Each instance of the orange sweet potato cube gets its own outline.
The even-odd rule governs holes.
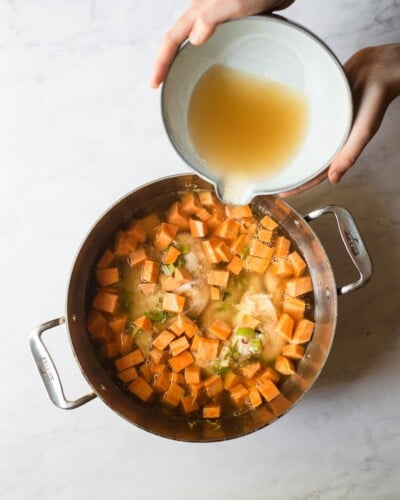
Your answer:
[[[260,220],[261,225],[266,229],[270,231],[272,231],[278,227],[278,225],[270,216],[266,215]]]
[[[286,295],[283,300],[282,307],[283,312],[289,314],[295,319],[299,319],[303,318],[305,309],[305,300],[297,298]]]
[[[305,262],[299,254],[295,251],[288,255],[287,259],[290,263],[291,264],[293,269],[293,273],[295,277],[299,277],[305,270],[307,266]]]
[[[280,317],[276,326],[275,327],[275,332],[277,333],[289,342],[291,340],[293,333],[294,321],[287,313],[283,313]]]
[[[277,257],[287,257],[289,253],[291,243],[288,239],[283,236],[279,236],[275,241],[274,254]]]
[[[97,263],[97,268],[107,268],[111,264],[114,259],[114,253],[109,249],[107,249]]]
[[[152,345],[156,348],[161,351],[165,349],[175,338],[175,335],[171,332],[164,330],[153,340]]]
[[[165,250],[171,243],[175,237],[179,228],[175,225],[170,223],[161,223],[159,227],[156,232],[154,240],[154,245],[161,251]]]
[[[219,270],[210,270],[207,274],[207,284],[226,288],[229,278],[229,271]]]
[[[312,280],[311,280],[310,276],[304,276],[293,279],[289,280],[286,285],[286,293],[291,296],[294,297],[300,296],[310,292],[313,290]]]
[[[251,209],[249,205],[238,206],[228,205],[227,205],[225,211],[226,209],[226,213],[229,218],[252,218],[253,214]]]
[[[215,251],[215,248],[211,240],[203,240],[202,243],[202,248],[205,255],[207,259],[211,264],[216,263],[218,263],[220,260],[218,256]]]
[[[207,419],[218,418],[220,417],[221,413],[221,404],[219,403],[211,403],[213,404],[208,404],[203,407],[203,418]]]
[[[178,327],[182,329],[185,334],[188,338],[192,338],[198,331],[198,327],[194,321],[193,321],[185,315],[181,313],[179,313],[176,322]]]
[[[136,349],[136,350],[132,352],[121,357],[115,361],[115,366],[118,372],[122,371],[133,366],[135,366],[141,363],[145,360],[142,353],[140,349]]]
[[[138,289],[144,294],[142,295],[148,296],[152,295],[156,287],[156,284],[154,283],[141,283],[138,285]]]
[[[272,260],[271,266],[273,271],[276,276],[283,278],[287,278],[292,276],[293,274],[293,267],[291,263],[286,258],[274,257]]]
[[[248,397],[248,391],[246,387],[242,384],[240,383],[229,389],[230,396],[233,401],[235,405],[239,407],[244,405],[246,400]]]
[[[186,337],[187,336],[182,336],[177,339],[172,341],[169,345],[170,351],[172,355],[172,356],[176,356],[190,347],[189,343]]]
[[[126,325],[128,318],[125,314],[116,318],[108,323],[110,328],[114,333],[118,334],[122,331],[123,331],[126,326]]]
[[[253,317],[245,314],[245,315],[242,316],[241,322],[241,326],[248,327],[254,329],[258,329],[256,328],[260,325],[260,321]]]
[[[280,394],[280,392],[276,385],[271,380],[265,379],[257,379],[256,386],[257,390],[258,390],[267,402],[271,401],[275,398]]]
[[[245,268],[249,271],[255,272],[261,274],[265,272],[268,267],[270,260],[269,259],[261,258],[249,255],[246,259],[245,262]]]
[[[224,389],[229,390],[240,382],[240,376],[231,370],[230,370],[226,373],[223,384]]]
[[[233,240],[237,238],[239,234],[240,226],[239,222],[233,219],[227,219],[219,224],[214,231],[214,234],[224,239]]]
[[[115,238],[115,248],[114,248],[116,256],[126,256],[136,248],[137,242],[133,236],[128,233],[124,231],[118,231]]]
[[[155,364],[159,364],[164,361],[166,360],[168,354],[166,351],[162,351],[156,348],[154,348],[148,352],[152,360]]]
[[[258,361],[253,361],[255,362],[250,362],[245,365],[244,364],[241,368],[241,372],[244,377],[250,379],[254,377],[256,373],[260,370],[261,366],[260,362]]]
[[[116,345],[115,342],[109,342],[101,345],[101,354],[106,358],[115,358],[118,354],[118,350]]]
[[[127,232],[133,236],[137,242],[142,243],[146,241],[147,237],[146,230],[144,225],[142,221],[138,220],[134,220],[129,226],[127,230]]]
[[[241,255],[249,243],[249,239],[247,235],[245,234],[240,234],[242,235],[238,236],[231,245],[230,248],[232,252],[238,255]]]
[[[122,381],[126,383],[131,382],[139,377],[135,368],[136,367],[132,367],[117,373],[117,377]]]
[[[263,370],[258,377],[258,379],[267,379],[273,381],[274,383],[278,383],[280,379],[280,376],[278,372],[273,368],[269,366]]]
[[[187,350],[169,359],[168,362],[172,368],[173,371],[178,373],[183,370],[194,362],[194,359],[191,353]]]
[[[278,355],[275,361],[275,369],[280,373],[283,375],[291,375],[295,373],[295,369],[293,364],[291,360],[287,358],[280,355]]]
[[[184,296],[180,296],[176,294],[168,292],[165,292],[163,296],[162,308],[166,311],[179,313],[177,312],[182,312],[185,304],[185,298]]]
[[[156,283],[158,279],[158,277],[160,266],[158,263],[151,260],[145,260],[143,264],[143,266],[141,276],[142,281],[150,283]]]
[[[214,286],[210,286],[210,299],[213,300],[220,300],[221,296],[221,292],[219,288]]]
[[[142,316],[138,318],[133,322],[135,326],[144,330],[151,330],[153,325],[152,326],[152,322],[148,317],[144,316]]]
[[[185,231],[189,229],[189,222],[185,215],[181,212],[181,206],[179,202],[175,202],[171,207],[168,212],[167,217],[168,222],[175,225],[176,226],[180,229]]]
[[[196,193],[190,192],[192,193],[186,193],[181,196],[181,210],[183,214],[188,215],[193,215],[197,213],[202,207],[200,203],[199,199]]]
[[[110,313],[114,313],[116,309],[118,301],[118,296],[115,294],[100,290],[94,298],[93,303],[93,307],[98,310]]]
[[[273,255],[274,249],[271,247],[267,245],[256,239],[252,239],[250,242],[249,247],[249,255],[265,259],[271,259],[272,255]]]
[[[129,258],[128,260],[130,265],[133,267],[137,266],[145,262],[149,257],[146,251],[143,247],[140,247],[129,254]]]
[[[198,410],[199,409],[199,405],[198,404],[191,395],[187,395],[189,396],[182,396],[181,398],[181,402],[184,412],[187,414],[191,413]]]
[[[128,390],[144,401],[148,401],[148,400],[151,396],[153,394],[153,390],[151,386],[147,383],[145,379],[141,377],[139,377],[131,383],[128,387]]]
[[[191,218],[189,221],[191,236],[195,238],[201,238],[206,236],[208,231],[206,223],[200,220],[198,220]]]
[[[256,408],[262,404],[262,400],[260,396],[260,394],[258,390],[255,386],[252,386],[248,388],[248,397],[250,404],[253,408]]]
[[[180,286],[179,282],[173,277],[171,276],[167,276],[162,274],[160,279],[161,283],[161,288],[162,286],[163,291],[170,292],[174,291],[174,290]]]
[[[187,384],[199,384],[200,382],[200,368],[196,366],[190,366],[185,369],[184,377],[185,375],[185,380]]]
[[[221,340],[225,340],[231,335],[232,331],[231,327],[226,323],[224,321],[216,319],[208,328],[208,331],[218,339]]]
[[[271,242],[273,234],[273,232],[269,230],[265,229],[260,229],[258,232],[258,236],[259,240],[265,243],[267,243]]]
[[[204,387],[207,394],[210,398],[222,392],[223,390],[223,386],[222,379],[220,375],[213,375],[209,377],[204,381]]]
[[[212,361],[212,360],[216,359],[218,353],[219,343],[219,339],[211,339],[204,337],[199,337],[198,340],[197,351],[197,355],[199,359]]]
[[[175,262],[178,257],[181,253],[178,249],[173,246],[169,246],[164,256],[164,263],[167,264],[171,264]]]
[[[296,360],[300,360],[304,355],[304,347],[300,345],[296,344],[288,344],[283,347],[282,351],[282,355],[290,359]]]
[[[141,222],[146,232],[146,237],[148,238],[152,238],[156,230],[156,229],[160,222],[158,217],[156,213],[151,213],[141,219]]]
[[[176,268],[175,270],[174,279],[180,284],[187,283],[193,280],[192,276],[187,269],[183,268]]]
[[[185,389],[179,385],[175,383],[171,383],[168,389],[165,393],[163,397],[163,402],[170,406],[175,407],[179,405],[181,399],[184,395],[185,391]]]
[[[103,287],[105,287],[118,283],[119,279],[119,271],[117,267],[114,267],[110,268],[96,269],[96,278],[99,284]]]
[[[225,242],[221,240],[222,241],[216,241],[214,245],[214,250],[220,262],[230,262],[234,256]]]
[[[297,344],[302,344],[307,342],[311,339],[313,332],[315,324],[313,321],[306,319],[300,319],[297,324],[292,339],[292,343]]]
[[[244,266],[244,261],[240,258],[236,256],[234,256],[227,266],[227,270],[231,272],[236,275],[239,275],[242,270]]]
[[[167,391],[170,385],[171,381],[171,372],[166,369],[159,372],[154,373],[153,378],[153,384],[152,384],[154,392],[159,393],[157,394],[163,393]]]

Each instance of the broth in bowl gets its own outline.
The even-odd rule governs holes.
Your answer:
[[[125,229],[116,232],[114,240],[97,263],[91,286],[93,298],[87,320],[87,330],[100,360],[115,382],[143,404],[153,405],[157,410],[193,420],[229,418],[271,403],[280,395],[285,380],[296,373],[296,365],[303,355],[314,329],[312,283],[305,261],[289,237],[270,215],[251,205],[236,207],[222,204],[211,191],[183,192],[166,209],[156,210],[143,217],[134,219]]]

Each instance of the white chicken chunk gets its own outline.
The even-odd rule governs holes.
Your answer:
[[[253,343],[245,336],[239,335],[235,332],[243,323],[243,316],[248,315],[258,320],[260,323],[257,329],[261,332],[260,337],[262,346],[261,357],[266,361],[272,361],[279,355],[285,342],[274,330],[278,320],[276,310],[268,295],[264,293],[245,293],[237,307],[238,311],[234,319],[235,333],[232,342],[236,343],[236,347],[240,357],[240,361],[247,359],[253,354]]]

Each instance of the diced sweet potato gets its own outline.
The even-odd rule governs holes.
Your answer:
[[[184,296],[180,296],[176,294],[168,292],[166,292],[163,296],[162,308],[166,311],[179,313],[177,312],[182,312],[185,304],[185,298]]]
[[[214,206],[216,201],[215,197],[212,192],[208,191],[201,191],[198,193],[199,199],[201,204],[207,207],[209,207]]]
[[[181,398],[181,402],[184,412],[187,414],[191,413],[198,410],[199,409],[199,405],[198,404],[191,395],[187,396],[182,396]]]
[[[291,360],[287,358],[280,355],[278,355],[275,361],[275,369],[280,373],[283,375],[291,375],[295,373],[295,369],[293,364]]]
[[[147,237],[146,230],[144,225],[142,221],[138,220],[134,220],[128,227],[127,232],[133,236],[138,243],[142,243],[146,241]]]
[[[184,377],[187,384],[199,384],[200,382],[200,368],[196,366],[190,366],[185,369]]]
[[[145,262],[149,257],[147,251],[142,247],[136,250],[135,250],[129,254],[129,264],[133,267],[137,266]]]
[[[133,366],[135,366],[145,361],[142,352],[139,350],[141,349],[137,349],[126,355],[121,357],[115,361],[115,365],[118,372],[122,371]]]
[[[221,413],[221,404],[219,403],[211,403],[213,404],[208,404],[203,407],[203,418],[207,419],[218,418],[220,417]]]
[[[165,361],[168,355],[169,354],[165,351],[160,350],[156,348],[153,348],[149,353],[150,356],[152,360],[155,364],[159,364],[164,361]]]
[[[259,274],[263,274],[266,270],[267,269],[270,262],[270,260],[249,255],[246,259],[245,262],[245,268],[249,271],[255,272]]]
[[[167,264],[173,264],[181,253],[177,248],[173,246],[169,246],[164,256],[164,263]]]
[[[211,240],[206,240],[202,241],[202,248],[205,255],[207,259],[211,264],[216,263],[218,263],[220,260],[218,256],[215,251],[215,249],[213,245]]]
[[[208,331],[218,339],[221,340],[225,340],[230,336],[232,331],[230,326],[226,323],[223,321],[217,319],[208,327]]]
[[[198,349],[198,344],[200,337],[199,335],[194,335],[193,338],[191,346],[191,350],[194,352],[196,352]]]
[[[128,256],[136,248],[137,242],[133,236],[128,233],[124,231],[120,231],[116,233],[115,242],[115,246],[114,250],[116,256]]]
[[[142,218],[141,221],[145,229],[147,238],[152,238],[156,230],[156,229],[160,222],[158,217],[157,214],[153,213]]]
[[[215,235],[228,240],[234,240],[238,237],[240,228],[240,223],[233,219],[227,219],[219,224],[214,231]]]
[[[223,262],[229,262],[233,259],[233,255],[226,243],[223,241],[217,241],[219,242],[215,242],[214,249],[215,253],[220,261]]]
[[[220,375],[213,375],[204,380],[204,387],[207,394],[210,398],[222,392],[223,390],[223,386],[222,379]]]
[[[177,339],[172,341],[169,345],[169,346],[172,356],[176,356],[190,347],[189,343],[186,337],[187,336],[182,336]]]
[[[241,367],[241,371],[242,375],[246,378],[253,378],[258,371],[260,370],[261,366],[261,365],[259,361],[253,361],[255,362],[250,362],[246,364]]]
[[[190,384],[189,387],[190,392],[194,400],[198,400],[200,396],[200,395],[204,393],[204,388],[203,383],[198,383],[200,384]]]
[[[161,351],[165,349],[175,338],[175,335],[171,332],[164,330],[153,340],[152,345],[156,348]]]
[[[114,253],[109,249],[107,249],[97,263],[97,268],[107,268],[111,264],[114,259]]]
[[[269,366],[270,367],[267,367],[259,374],[258,379],[266,379],[271,380],[275,383],[278,383],[280,379],[280,376],[278,372],[273,368]]]
[[[307,266],[305,262],[299,254],[295,251],[288,255],[287,259],[290,263],[291,264],[293,269],[293,273],[295,277],[299,277],[305,270]]]
[[[278,227],[278,223],[275,222],[270,216],[266,215],[260,220],[260,224],[266,229],[270,231],[272,231]]]
[[[192,338],[198,331],[198,327],[194,321],[193,321],[185,315],[181,313],[179,313],[176,321],[178,326],[179,327],[183,329],[183,331],[188,338]]]
[[[133,322],[135,326],[144,330],[151,330],[153,325],[152,326],[152,322],[148,317],[144,316],[142,316],[138,318]]]
[[[207,222],[212,217],[210,213],[206,208],[203,207],[199,209],[196,214],[197,218],[204,222]]]
[[[139,370],[142,377],[150,384],[152,381],[153,377],[153,373],[149,364],[145,363],[144,363],[140,365]]]
[[[261,400],[260,394],[258,390],[255,386],[252,386],[248,388],[248,398],[252,408],[256,408],[262,404],[262,398]]]
[[[179,282],[172,276],[161,275],[161,288],[162,286],[163,291],[170,292],[174,291],[174,290],[180,286]]]
[[[171,375],[171,382],[175,383],[182,386],[186,383],[184,375],[181,373],[172,372]]]
[[[117,347],[118,352],[120,355],[124,355],[128,353],[132,350],[133,338],[130,334],[124,331],[122,331],[116,334],[115,335],[115,339],[114,341]]]
[[[170,406],[175,407],[179,405],[181,399],[184,395],[185,391],[185,389],[179,385],[175,383],[171,383],[168,389],[164,395],[163,398],[163,402]]]
[[[293,268],[290,262],[285,258],[283,258],[273,257],[272,261],[271,262],[271,268],[274,274],[279,277],[282,278],[287,278],[292,276],[293,274]]]
[[[131,382],[139,377],[135,368],[136,367],[132,367],[117,373],[117,377],[122,381],[126,383]]]
[[[248,397],[248,391],[246,387],[242,384],[240,383],[229,389],[230,396],[233,401],[235,405],[239,407],[244,405],[246,400]]]
[[[100,290],[94,298],[93,303],[93,307],[98,310],[110,313],[114,313],[116,309],[118,301],[118,296],[115,294],[107,292]]]
[[[168,222],[173,224],[175,225],[180,229],[185,231],[189,229],[189,222],[187,218],[181,211],[181,206],[179,202],[175,202],[171,207],[168,212],[167,218]]]
[[[248,245],[249,243],[249,239],[247,234],[240,234],[242,235],[238,236],[231,245],[230,248],[232,252],[238,255],[242,255],[243,252]]]
[[[286,285],[286,293],[291,296],[294,297],[300,296],[312,291],[313,287],[311,278],[309,276],[305,276],[289,280]]]
[[[161,223],[159,227],[156,232],[154,240],[154,245],[161,251],[165,250],[171,243],[175,237],[177,232],[179,228],[175,225],[170,223]]]
[[[213,300],[220,300],[221,296],[221,292],[219,288],[214,286],[210,286],[210,299]]]
[[[118,334],[119,333],[125,329],[128,317],[125,315],[121,316],[120,316],[109,322],[109,326],[113,332]]]
[[[173,371],[179,373],[194,362],[194,359],[191,353],[187,350],[178,355],[173,357],[168,360],[168,362],[172,368]]]
[[[244,266],[244,261],[240,258],[236,256],[234,256],[227,266],[227,270],[231,272],[236,275],[239,275],[242,270]]]
[[[229,278],[229,271],[219,270],[210,270],[207,274],[207,284],[226,288]]]
[[[185,193],[181,198],[181,210],[183,214],[188,215],[193,215],[197,213],[202,207],[198,198],[197,194],[193,193]]]
[[[304,316],[305,306],[305,300],[289,296],[285,296],[283,300],[282,307],[283,312],[287,313],[295,319],[300,319]]]
[[[150,398],[153,393],[153,391],[152,387],[148,384],[144,378],[140,377],[139,377],[131,383],[128,387],[128,390],[134,394],[142,400],[146,402]]]
[[[249,255],[265,259],[271,259],[272,255],[273,255],[274,249],[271,247],[267,245],[256,239],[252,239],[250,242],[249,249]]]
[[[226,213],[229,218],[249,218],[253,217],[253,214],[251,209],[249,205],[238,206],[228,205],[225,209]]]
[[[248,327],[254,329],[255,329],[260,325],[260,321],[253,317],[245,314],[245,315],[242,316],[241,322],[241,326]]]
[[[194,279],[190,273],[187,269],[183,268],[176,268],[175,271],[174,278],[180,285],[186,283],[190,282]]]
[[[219,345],[219,339],[211,339],[204,337],[199,337],[198,342],[197,351],[197,355],[199,359],[212,361],[217,357]]]
[[[168,370],[162,370],[164,371],[154,373],[153,378],[153,383],[152,385],[154,392],[159,393],[163,393],[167,391],[170,385],[171,381],[171,372]]]
[[[294,344],[302,344],[307,342],[311,339],[313,332],[315,324],[313,321],[306,319],[300,319],[297,324],[293,335],[292,342]]]
[[[279,334],[282,337],[289,342],[291,340],[293,333],[294,321],[287,313],[283,313],[280,317],[277,324],[275,328],[275,332]]]
[[[240,382],[240,376],[231,370],[230,370],[226,373],[223,384],[224,389],[229,390]]]
[[[300,345],[294,344],[288,344],[283,347],[282,351],[282,355],[290,359],[297,360],[301,359],[304,355],[304,347]]]
[[[266,401],[271,401],[275,398],[280,394],[280,392],[276,385],[271,380],[265,379],[258,379],[256,383],[256,387],[258,391],[259,391]]]
[[[260,229],[258,232],[258,236],[259,240],[265,243],[267,243],[271,242],[273,234],[273,232],[269,230],[265,229]]]
[[[138,289],[144,294],[142,295],[148,296],[152,295],[154,293],[156,286],[156,284],[154,283],[141,283],[138,285]]]
[[[189,221],[191,236],[195,238],[201,238],[206,236],[208,231],[206,223],[200,220],[198,220],[191,218]]]
[[[96,278],[99,284],[103,287],[105,287],[118,283],[119,279],[119,271],[117,267],[114,267],[110,268],[96,269]]]
[[[181,323],[179,323],[177,319],[174,322],[169,325],[169,329],[177,336],[179,336],[183,334],[185,330]]]
[[[288,239],[283,236],[279,236],[275,241],[274,254],[277,257],[287,257],[289,253],[291,243],[289,239]]]
[[[145,260],[143,264],[143,266],[141,276],[142,281],[149,283],[156,283],[158,279],[159,269],[160,271],[160,266],[158,263],[151,260]]]
[[[107,326],[107,321],[105,317],[98,311],[92,309],[89,314],[88,316],[87,323],[86,325],[88,330],[91,335],[95,335],[95,334],[106,326]]]

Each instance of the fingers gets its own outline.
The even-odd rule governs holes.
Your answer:
[[[150,83],[151,87],[156,88],[161,84],[164,79],[177,50],[182,42],[187,38],[192,29],[194,23],[194,19],[189,12],[180,17],[172,29],[167,33],[162,42],[154,65],[153,74]]]
[[[286,192],[280,193],[279,192],[279,197],[284,198],[285,198],[296,195],[317,185],[327,178],[328,173],[328,169],[325,169],[323,172],[313,179],[307,183],[295,189]]]
[[[342,149],[332,162],[328,174],[329,179],[331,183],[335,184],[339,182],[343,176],[354,164],[367,144],[375,134],[381,123],[388,104],[385,95],[384,89],[377,85],[371,84],[365,87],[361,96],[358,108],[350,135],[346,143]]]
[[[202,18],[197,18],[190,33],[189,37],[189,41],[194,45],[198,45],[202,43],[208,39],[214,32],[216,28],[216,24],[206,23]]]

